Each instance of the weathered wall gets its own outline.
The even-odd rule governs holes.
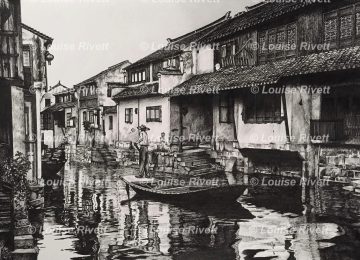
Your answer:
[[[96,79],[97,87],[97,92],[99,105],[108,106],[114,106],[117,104],[111,99],[112,98],[107,96],[107,82],[122,82],[122,84],[125,80],[124,76],[125,74],[124,70],[125,64],[124,66],[109,70],[108,72],[104,73]]]
[[[214,72],[214,65],[215,67],[214,60],[214,49],[207,47],[201,47],[203,48],[195,49],[193,51],[193,56],[196,57],[196,65],[195,63],[196,69],[196,74],[198,74],[209,73]]]
[[[159,93],[163,93],[162,94],[166,93],[182,82],[182,75],[163,75],[159,74]]]
[[[124,142],[137,141],[138,136],[137,133],[137,126],[143,124],[147,126],[150,130],[148,134],[150,142],[159,142],[160,138],[162,132],[165,132],[167,138],[169,137],[170,129],[170,103],[168,97],[149,97],[140,99],[138,105],[138,100],[121,100],[118,108],[119,140],[120,142]],[[162,122],[146,122],[146,106],[162,106]],[[133,108],[133,120],[132,124],[125,123],[125,108]],[[134,112],[136,108],[139,108],[138,115]]]
[[[212,123],[213,119],[212,114],[212,97],[209,95],[197,95],[193,96],[190,96],[184,100],[183,104],[183,108],[185,111],[185,115],[183,115],[183,125],[185,128],[183,131],[184,138],[188,139],[195,135],[200,135],[203,141],[208,143],[211,139],[212,133]]]
[[[12,119],[13,139],[12,137],[13,143],[13,153],[15,156],[16,152],[19,152],[25,154],[25,129],[24,106],[24,95],[23,91],[20,87],[12,86],[11,89],[11,93],[12,115]]]

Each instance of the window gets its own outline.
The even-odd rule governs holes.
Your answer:
[[[284,58],[288,56],[294,56],[296,53],[297,31],[297,27],[296,23],[293,23],[281,26],[260,32],[259,33],[258,40],[260,49],[259,52],[259,59],[260,63],[264,63],[268,60],[271,60],[277,58]]]
[[[325,43],[329,43],[331,48],[337,48],[351,46],[355,44],[355,42],[359,41],[358,36],[360,36],[360,4],[355,5],[347,6],[324,14],[324,39]]]
[[[351,15],[347,15],[340,18],[340,37],[341,39],[346,38],[348,38],[352,36],[353,34],[352,21],[352,17]]]
[[[73,126],[72,117],[72,113],[67,113],[66,116],[66,126],[68,127],[72,127]]]
[[[90,123],[94,123],[94,111],[89,111],[89,121]]]
[[[219,122],[222,123],[232,123],[234,114],[233,113],[234,111],[233,100],[230,95],[220,95],[219,100]]]
[[[30,50],[24,50],[23,53],[23,66],[26,67],[31,67],[30,56]]]
[[[109,116],[109,130],[113,130],[113,116]]]
[[[268,123],[279,123],[282,121],[281,112],[281,95],[273,94],[275,95],[267,94],[268,95],[260,94],[255,95],[250,93],[245,100],[245,107],[243,115],[243,119],[245,123],[253,123],[257,124]]]
[[[51,113],[43,113],[45,114],[41,114],[41,129],[44,130],[53,130],[53,126],[52,117]]]
[[[143,71],[141,71],[133,72],[131,75],[132,83],[141,82],[146,80],[146,74],[144,69]]]
[[[51,105],[51,99],[45,99],[45,106],[48,107]]]
[[[334,41],[336,41],[337,37],[337,19],[335,18],[333,19],[329,19],[325,21],[325,42],[328,43]]]
[[[225,58],[227,54],[225,53],[227,53],[226,49],[226,45],[222,45],[221,48],[221,57],[224,58]]]
[[[133,123],[133,109],[131,108],[126,108],[125,111],[125,123],[129,123],[129,124]]]
[[[162,114],[161,106],[154,106],[150,107],[146,107],[146,122],[161,122]]]

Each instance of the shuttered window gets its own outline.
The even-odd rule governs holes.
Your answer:
[[[281,95],[273,94],[275,95],[267,94],[259,94],[255,95],[250,93],[245,100],[245,110],[243,114],[243,120],[245,123],[254,124],[275,123],[279,123],[282,121],[281,110]]]

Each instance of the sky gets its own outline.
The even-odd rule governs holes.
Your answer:
[[[54,85],[59,81],[64,85],[70,87],[94,75],[107,68],[124,60],[134,62],[166,44],[166,38],[175,38],[207,24],[223,16],[227,11],[231,11],[232,15],[244,10],[246,6],[256,4],[260,0],[22,0],[22,21],[26,24],[53,38],[54,42],[49,51],[56,57],[48,69],[49,86]]]

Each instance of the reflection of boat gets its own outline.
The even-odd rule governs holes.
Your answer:
[[[60,176],[56,174],[64,167],[66,161],[65,157],[65,153],[64,149],[59,148],[55,149],[52,149],[47,151],[43,157],[42,162],[42,175],[43,179],[58,179],[61,177]]]
[[[246,188],[246,185],[227,185],[205,186],[176,186],[158,187],[152,184],[155,183],[154,179],[137,179],[133,176],[126,176],[120,178],[126,183],[127,187],[131,187],[138,195],[162,200],[185,201],[191,202],[218,201],[234,201],[241,195],[242,195]]]

